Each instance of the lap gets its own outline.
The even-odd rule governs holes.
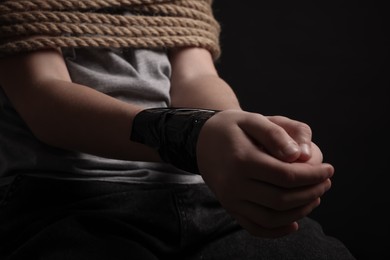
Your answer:
[[[300,230],[290,235],[276,239],[263,239],[254,237],[240,227],[222,208],[205,185],[161,184],[133,184],[91,181],[79,181],[55,180],[24,176],[15,181],[9,188],[0,207],[0,259],[73,259],[124,259],[132,258],[149,260],[156,259],[285,259],[354,259],[340,241],[323,233],[320,225],[313,220],[306,218],[300,222]]]

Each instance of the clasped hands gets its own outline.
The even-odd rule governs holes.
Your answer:
[[[320,204],[320,198],[331,186],[330,179],[334,172],[333,166],[327,163],[323,163],[323,155],[318,146],[312,142],[312,135],[310,127],[304,123],[280,116],[267,117],[260,114],[236,110],[226,110],[218,113],[207,121],[200,132],[197,145],[197,160],[200,171],[205,182],[214,193],[224,208],[237,220],[240,225],[253,235],[264,237],[280,237],[296,231],[299,227],[297,221],[306,216]]]

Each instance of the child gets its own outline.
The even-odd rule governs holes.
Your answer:
[[[320,225],[306,216],[319,205],[321,196],[330,188],[333,166],[322,162],[322,152],[312,141],[310,126],[282,116],[267,116],[243,111],[231,87],[219,77],[214,65],[220,54],[218,39],[219,28],[211,13],[211,1],[164,1],[160,0],[126,1],[30,1],[3,1],[0,5],[1,36],[0,83],[1,88],[0,153],[0,185],[3,192],[0,215],[0,259],[147,259],[355,259],[339,240],[323,234]]]

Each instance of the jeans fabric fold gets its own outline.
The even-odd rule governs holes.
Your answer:
[[[12,184],[7,187],[0,204],[0,259],[5,260],[37,259],[48,260],[76,260],[83,259],[105,260],[138,259],[142,260],[173,259],[189,260],[202,259],[222,259],[226,260],[241,259],[329,259],[355,259],[341,241],[324,234],[319,224],[310,218],[305,218],[300,221],[300,230],[290,235],[276,239],[266,239],[253,237],[239,226],[235,221],[221,206],[205,184],[145,184],[92,181],[60,180],[27,176],[18,176]]]

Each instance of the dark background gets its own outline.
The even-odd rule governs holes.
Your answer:
[[[313,4],[299,6],[293,1],[279,1],[272,5],[263,4],[264,1],[235,1],[215,0],[214,4],[215,16],[220,21],[222,30],[221,39],[222,55],[217,65],[221,75],[235,90],[244,109],[266,115],[284,115],[308,123],[313,131],[313,139],[323,151],[325,161],[332,163],[336,169],[332,188],[323,198],[321,206],[314,211],[311,216],[321,222],[326,233],[338,238],[346,244],[357,259],[390,259],[390,240],[389,209],[390,205],[389,186],[390,163],[389,120],[389,42],[386,38],[389,32],[385,25],[386,12],[384,6],[375,6],[366,1],[364,8],[345,4],[341,1],[330,9]]]

